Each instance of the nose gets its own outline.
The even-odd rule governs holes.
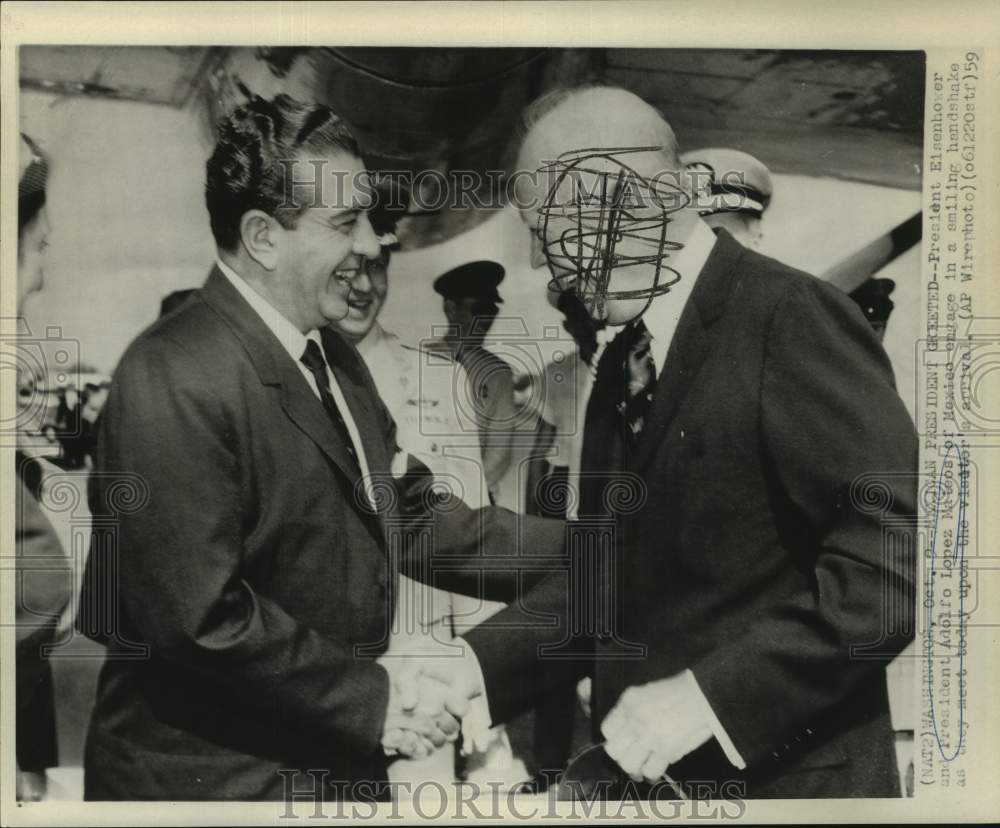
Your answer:
[[[530,259],[531,267],[535,269],[543,267],[547,264],[547,259],[545,255],[544,243],[534,234],[531,235],[531,254]]]
[[[380,245],[371,224],[367,213],[361,213],[354,227],[352,253],[369,258],[376,258],[380,253]]]

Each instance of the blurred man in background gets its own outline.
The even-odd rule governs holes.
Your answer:
[[[727,148],[704,148],[683,153],[681,158],[690,177],[698,212],[709,227],[726,229],[740,244],[759,251],[763,242],[762,219],[772,199],[774,189],[770,171],[760,160],[747,153]],[[920,236],[920,214],[894,228],[882,238],[838,262],[819,276],[845,290],[862,311],[880,339],[884,338],[886,326],[894,307],[891,297],[896,285],[891,279],[873,277],[878,270],[918,241]]]
[[[462,367],[468,380],[468,389],[457,389],[460,398],[470,401],[479,430],[484,473],[491,498],[495,501],[499,495],[500,484],[511,465],[512,453],[510,435],[515,419],[512,369],[506,362],[485,348],[483,344],[492,327],[502,301],[498,288],[505,275],[504,267],[495,262],[482,260],[467,263],[448,271],[434,281],[434,290],[443,297],[443,309],[449,324],[449,332],[442,340],[427,346],[448,352],[454,361]]]
[[[36,802],[45,798],[48,790],[47,769],[59,765],[52,665],[43,648],[53,643],[59,619],[70,600],[73,581],[69,560],[39,502],[45,471],[45,460],[31,456],[30,447],[19,445],[16,455],[15,550],[18,587],[16,594],[16,719],[17,799]],[[30,295],[42,289],[44,282],[44,257],[50,231],[45,203],[48,163],[30,137],[22,136],[18,196],[18,239],[17,308],[20,313]]]
[[[771,200],[773,189],[770,171],[760,160],[745,152],[727,148],[704,148],[683,153],[680,158],[690,176],[698,213],[709,227],[726,229],[741,244],[752,249],[759,249],[762,239],[761,220]]]

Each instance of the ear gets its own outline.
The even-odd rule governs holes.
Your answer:
[[[443,303],[443,307],[445,315],[449,321],[453,321],[456,313],[456,304],[454,300],[450,298],[446,298]]]
[[[243,214],[240,221],[240,235],[242,243],[248,254],[259,264],[268,271],[274,271],[277,267],[279,256],[279,248],[284,230],[274,218],[263,211],[254,209]]]

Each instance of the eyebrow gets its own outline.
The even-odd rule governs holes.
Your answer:
[[[345,223],[348,219],[355,218],[362,209],[358,206],[354,205],[338,213],[328,217],[324,223],[335,227]]]
[[[349,206],[348,206],[335,216],[338,217],[352,213],[367,212],[372,206],[372,200],[359,194],[355,194]]]

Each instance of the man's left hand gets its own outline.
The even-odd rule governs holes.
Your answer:
[[[633,780],[655,782],[661,778],[668,767],[709,740],[713,735],[709,723],[705,721],[703,701],[697,688],[682,674],[668,678],[628,688],[601,724],[601,730],[606,740],[605,750]]]

